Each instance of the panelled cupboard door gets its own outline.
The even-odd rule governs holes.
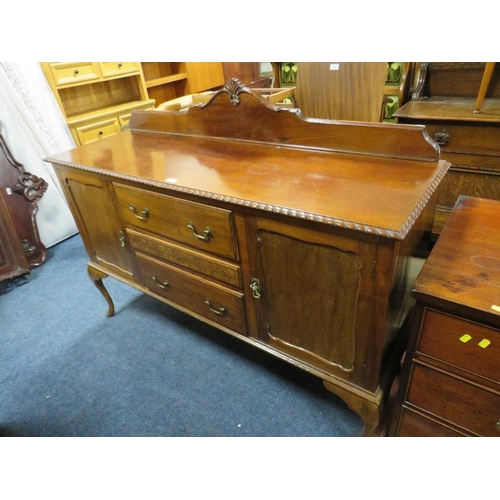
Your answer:
[[[133,276],[132,258],[129,251],[125,235],[125,230],[117,214],[113,198],[114,194],[109,182],[95,174],[87,175],[83,172],[76,172],[64,171],[59,174],[62,185],[71,204],[77,225],[92,261],[110,271],[129,278]]]
[[[329,374],[336,375],[362,385],[365,377],[376,385],[377,373],[367,374],[367,366],[362,361],[367,348],[367,331],[373,332],[377,322],[375,308],[379,305],[379,315],[384,316],[384,308],[373,296],[374,287],[372,270],[376,260],[377,247],[373,243],[300,227],[296,227],[265,219],[255,219],[247,224],[249,248],[253,263],[248,295],[253,296],[258,326],[258,339],[297,359],[304,361]]]

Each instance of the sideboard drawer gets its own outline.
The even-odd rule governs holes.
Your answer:
[[[154,259],[141,254],[136,254],[140,266],[143,283],[147,288],[156,294],[197,314],[241,334],[246,334],[246,327],[242,293],[235,292],[162,263]]]
[[[407,398],[408,402],[416,406],[478,435],[489,437],[500,436],[500,395],[428,367],[416,363],[412,374]]]
[[[141,233],[132,229],[127,229],[127,233],[130,243],[134,250],[139,251],[169,262],[177,266],[183,267],[190,271],[204,275],[208,277],[236,287],[241,288],[242,286],[241,270],[239,265],[184,247],[163,239]]]
[[[418,351],[464,369],[500,382],[500,370],[497,362],[500,357],[500,331],[477,324],[472,322],[430,309],[426,309]]]
[[[237,254],[236,237],[234,231],[232,213],[229,211],[196,203],[119,184],[115,184],[115,190],[123,219],[129,224],[155,233],[210,253],[235,260],[239,259]]]

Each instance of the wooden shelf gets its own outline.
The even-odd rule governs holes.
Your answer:
[[[133,101],[112,106],[107,107],[96,111],[81,114],[67,119],[68,126],[79,126],[95,120],[99,120],[115,116],[119,116],[130,112],[134,109],[140,108],[141,109],[154,107],[155,101],[153,100],[148,100],[144,101]]]
[[[187,80],[189,74],[185,73],[176,74],[147,81],[146,82],[146,88],[151,88],[172,83],[183,80]]]

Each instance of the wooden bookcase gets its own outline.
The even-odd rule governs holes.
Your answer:
[[[154,107],[155,103],[154,99],[148,96],[142,71],[141,64],[137,62],[41,62],[41,66],[48,82],[60,106],[73,137],[77,145],[82,145],[117,133],[127,128],[131,113],[135,109],[149,109]]]
[[[224,78],[223,66],[221,62],[141,62],[142,71],[144,76],[148,97],[155,100],[157,106],[163,103],[182,96],[219,88],[225,83]]]

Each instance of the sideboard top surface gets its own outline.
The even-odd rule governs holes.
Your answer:
[[[364,151],[360,153],[338,149],[254,140],[243,140],[230,134],[204,135],[189,130],[189,115],[151,112],[136,112],[135,123],[178,119],[183,121],[182,130],[147,130],[138,126],[135,130],[133,116],[130,130],[48,158],[49,162],[97,172],[203,198],[208,198],[234,204],[385,236],[390,238],[403,239],[437,187],[449,167],[447,162],[432,158],[433,144],[418,127],[361,127],[368,143],[373,129],[379,143],[382,136],[394,143],[395,157]],[[398,130],[405,136],[410,133],[422,141],[424,151],[431,151],[431,157],[405,157],[405,153],[397,143]],[[304,138],[310,129],[315,135],[318,126],[283,111],[286,122],[297,123]],[[278,113],[269,109],[267,134],[272,137],[286,134],[283,130],[273,130],[273,122]],[[209,102],[206,109],[189,110],[200,124],[203,113],[213,117]],[[246,111],[228,109],[224,113],[239,113],[238,123],[246,121]],[[348,125],[332,122],[334,129],[344,131]],[[353,141],[350,135],[359,129],[355,126],[343,135]],[[410,148],[421,148],[412,138]],[[254,107],[248,106],[248,114],[252,115]],[[364,144],[363,137],[357,142]]]

